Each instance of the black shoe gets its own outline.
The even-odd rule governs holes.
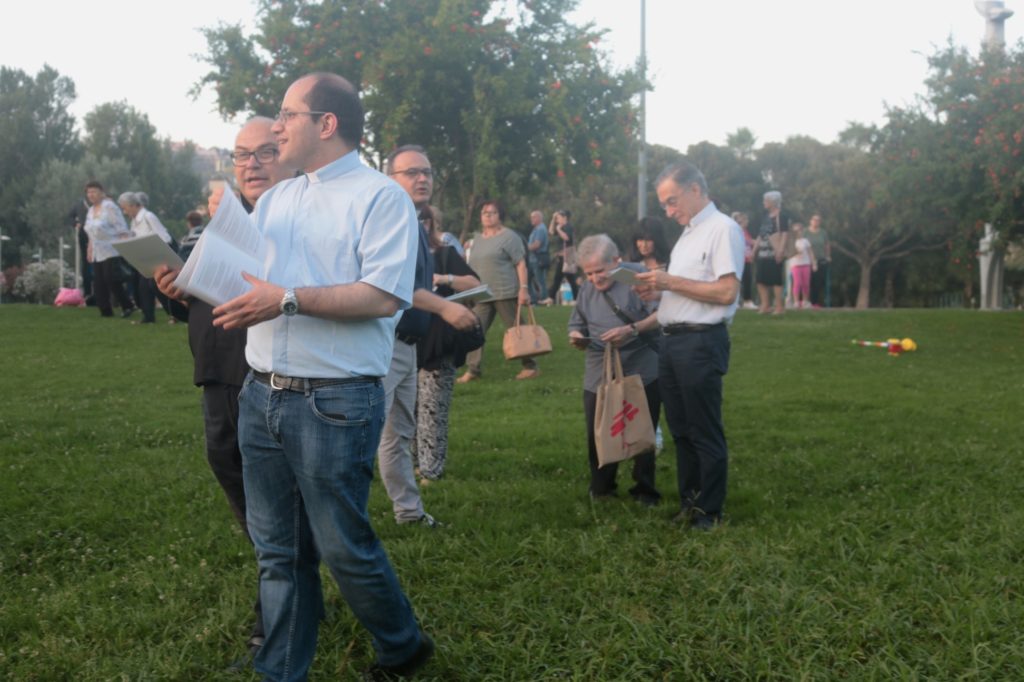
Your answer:
[[[246,644],[247,648],[246,652],[230,664],[225,672],[236,674],[241,673],[250,667],[262,647],[264,640],[263,636],[254,636],[250,637]]]
[[[658,496],[643,494],[634,494],[632,496],[633,500],[645,507],[652,508],[657,506],[660,504],[661,498]]]
[[[362,678],[364,682],[387,682],[411,676],[426,664],[433,655],[435,648],[432,639],[425,633],[421,633],[421,641],[415,653],[406,661],[397,665],[385,665],[376,663],[364,672]]]
[[[705,531],[705,532],[713,530],[715,526],[719,525],[720,521],[719,517],[698,512],[694,516],[690,522],[689,528],[693,530]]]
[[[122,318],[128,318],[136,311],[136,307],[131,307],[123,310],[121,314]]]

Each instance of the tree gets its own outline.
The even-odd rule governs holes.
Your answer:
[[[156,130],[146,115],[123,102],[100,104],[85,116],[85,148],[96,159],[121,159],[128,163],[131,174],[137,181],[137,186],[120,188],[120,191],[145,191],[150,198],[150,210],[169,219],[181,219],[201,198],[201,181],[191,168],[196,148],[190,141],[176,148],[170,141],[157,139]],[[97,180],[107,184],[103,177],[97,176]]]
[[[500,14],[504,4],[490,0],[360,0],[351,2],[288,0],[261,6],[258,34],[246,37],[239,26],[222,26],[205,30],[209,51],[205,59],[213,68],[195,88],[214,87],[221,113],[229,116],[241,111],[273,116],[288,84],[311,70],[341,73],[359,87],[367,116],[362,153],[375,164],[398,144],[413,142],[425,145],[437,170],[436,201],[468,231],[482,197],[536,194],[555,183],[567,193],[592,189],[597,179],[614,175],[614,168],[630,153],[636,125],[631,97],[639,91],[640,81],[634,71],[611,72],[597,46],[603,33],[591,25],[575,26],[565,20],[576,0],[537,0],[515,3],[510,17]]]
[[[742,127],[727,136],[727,147],[740,159],[752,160],[754,157],[754,151],[757,139],[749,128]]]
[[[0,157],[5,161],[0,167],[0,224],[12,240],[13,247],[29,239],[29,227],[21,208],[25,198],[31,194],[38,170],[49,160],[55,158],[74,158],[78,152],[77,137],[74,129],[75,121],[67,109],[75,99],[75,83],[49,66],[45,66],[33,77],[20,70],[0,66]],[[18,249],[10,248],[3,250],[14,255]]]

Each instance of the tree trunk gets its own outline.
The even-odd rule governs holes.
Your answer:
[[[870,261],[864,260],[858,260],[861,269],[860,276],[860,280],[856,304],[856,308],[862,310],[869,308],[871,275],[873,265]]]

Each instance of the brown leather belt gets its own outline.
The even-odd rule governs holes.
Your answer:
[[[253,370],[252,374],[255,380],[269,386],[274,390],[285,390],[295,392],[304,393],[308,390],[333,386],[363,383],[380,383],[380,377],[357,377],[332,379],[320,378],[307,378],[289,377],[274,373],[260,372]]]

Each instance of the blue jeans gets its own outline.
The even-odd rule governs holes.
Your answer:
[[[532,304],[536,304],[547,297],[547,280],[549,264],[546,260],[542,263],[532,256],[528,256],[527,261],[529,277],[529,291]]]
[[[382,547],[368,520],[367,507],[376,451],[384,422],[384,390],[379,380],[371,379],[297,392],[273,389],[248,375],[239,397],[239,440],[242,453],[248,524],[260,568],[260,590],[266,638],[253,666],[271,680],[305,680],[316,649],[318,621],[324,615],[318,563],[322,557],[358,621],[370,631],[379,662],[388,666],[403,663],[415,653],[420,641],[420,628]]]

